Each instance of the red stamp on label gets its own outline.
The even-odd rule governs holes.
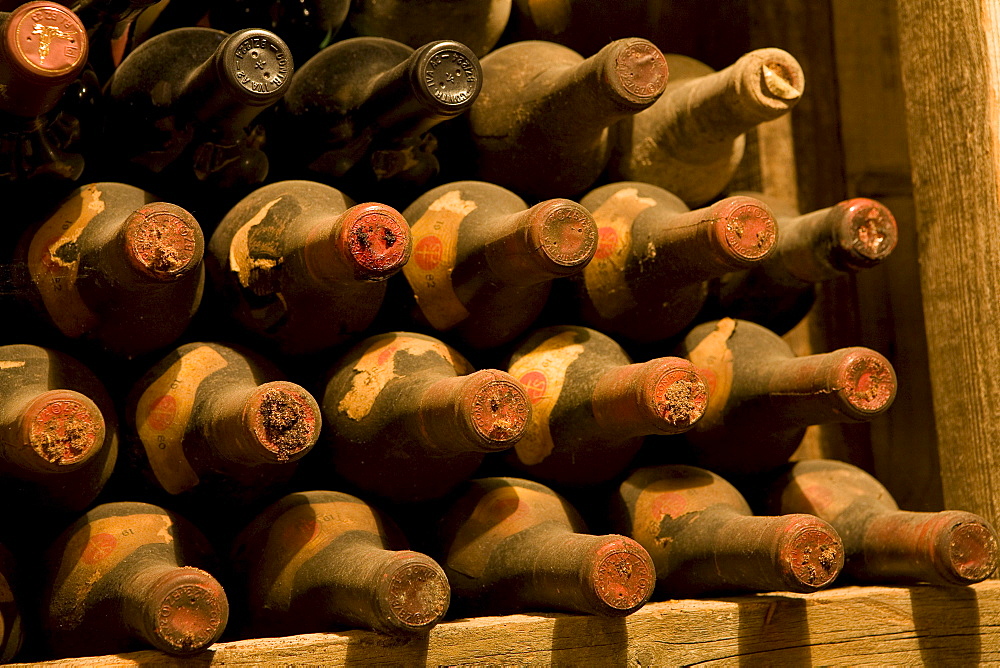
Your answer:
[[[524,387],[532,403],[537,403],[545,394],[547,387],[547,379],[545,375],[539,371],[534,370],[526,373],[518,380]]]
[[[435,236],[428,236],[419,240],[414,249],[413,254],[413,259],[420,268],[424,270],[431,270],[435,268],[440,264],[443,254],[443,245],[440,239]]]
[[[594,256],[597,259],[605,259],[614,253],[619,245],[619,238],[615,229],[611,227],[601,227],[598,231],[598,246]]]
[[[93,565],[103,560],[114,550],[117,545],[117,539],[114,535],[107,533],[100,533],[91,537],[81,556],[81,560],[88,565]]]
[[[172,424],[176,414],[176,401],[172,395],[164,395],[152,402],[147,420],[147,424],[153,429],[157,431],[162,431],[168,428]]]

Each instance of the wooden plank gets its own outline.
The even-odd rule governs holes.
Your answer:
[[[1000,36],[1000,5],[994,0],[898,0],[900,50],[918,234],[921,282],[944,501],[947,506],[978,512],[995,523],[1000,519],[1000,410],[996,409],[1000,391],[1000,293],[1000,236],[995,232],[1000,215]]]
[[[701,663],[800,664],[856,665],[861,659],[870,664],[965,664],[1000,661],[1000,582],[991,581],[972,587],[846,587],[809,594],[782,593],[702,600],[680,600],[651,603],[625,620],[572,615],[544,614],[469,619],[440,624],[425,638],[398,640],[359,631],[220,643],[195,657],[183,661],[152,651],[24,665],[101,666],[170,665],[471,665],[561,664],[566,665],[671,665]]]
[[[920,295],[916,229],[914,217],[903,89],[900,70],[898,26],[895,0],[832,0],[834,36],[842,146],[848,197],[868,197],[881,201],[893,211],[899,225],[899,242],[891,258],[882,266],[858,274],[856,281],[848,282],[849,289],[857,291],[859,344],[883,352],[896,367],[900,387],[894,407],[871,425],[872,472],[883,482],[903,508],[915,510],[937,510],[943,507],[936,437],[931,400],[923,308]]]

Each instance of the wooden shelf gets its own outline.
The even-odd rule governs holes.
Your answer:
[[[893,664],[965,665],[1000,662],[1000,581],[988,581],[972,587],[842,587],[811,594],[776,593],[701,600],[679,600],[651,603],[625,620],[561,614],[530,614],[469,619],[440,624],[425,638],[398,641],[370,632],[356,631],[218,643],[196,657],[180,660],[152,651],[23,665],[93,666],[176,665],[522,665],[529,664],[662,666],[708,662],[824,665]]]

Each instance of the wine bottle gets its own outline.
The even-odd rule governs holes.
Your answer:
[[[156,201],[155,195],[122,183],[92,183],[75,189],[52,214],[23,234],[16,260],[28,268],[21,287],[35,311],[64,337],[83,340],[113,354],[129,358],[169,346],[182,335],[201,301],[205,274],[203,265],[204,239],[199,224],[188,211],[170,203]]]
[[[346,19],[351,4],[350,0],[269,0],[263,2],[259,0],[213,0],[209,8],[209,21],[212,27],[229,32],[247,28],[266,28],[281,36],[290,48],[296,62],[305,62],[322,49],[329,45]]]
[[[405,540],[390,519],[356,497],[333,491],[310,491],[287,495],[260,514],[237,538],[234,548],[234,563],[244,576],[255,637],[327,631],[336,628],[365,628],[393,635],[426,633],[440,621],[448,607],[450,592],[448,581],[440,566],[428,556],[406,549]]]
[[[21,604],[23,600],[24,588],[17,585],[20,574],[12,554],[0,544],[0,661],[10,663],[20,650],[24,640],[24,632],[21,615]]]
[[[10,13],[0,13],[0,156],[0,180],[8,197],[13,197],[24,184],[35,183],[50,196],[53,185],[76,181],[84,170],[84,158],[80,150],[80,120],[61,104],[66,89],[81,76],[87,62],[89,43],[84,25],[72,11],[54,2],[39,1],[22,4]]]
[[[787,465],[766,491],[764,506],[767,512],[803,512],[813,514],[830,523],[843,538],[846,553],[845,576],[859,583],[878,584],[925,582],[940,585],[969,585],[986,579],[996,570],[1000,553],[995,529],[987,520],[975,514],[954,510],[938,512],[912,512],[900,510],[889,492],[871,475],[845,462],[818,459],[800,461]]]
[[[594,330],[575,326],[559,326],[541,329],[528,337],[513,354],[508,372],[526,388],[532,403],[532,418],[523,437],[507,455],[508,464],[533,478],[555,485],[588,486],[613,479],[627,467],[648,434],[678,434],[694,426],[708,404],[708,384],[689,361],[674,357],[663,357],[634,365],[623,349],[610,338]]]
[[[585,56],[596,53],[610,41],[631,36],[645,37],[656,43],[662,43],[657,39],[653,39],[652,28],[661,22],[673,24],[676,13],[683,10],[676,2],[665,6],[659,3],[650,3],[645,0],[618,0],[611,9],[599,0],[561,0],[557,2],[540,2],[536,0],[514,0],[506,41],[543,40],[562,44]],[[702,12],[707,12],[707,8],[699,7]]]
[[[753,50],[719,73],[692,58],[670,54],[666,60],[671,72],[671,81],[661,98],[647,109],[622,122],[615,128],[614,147],[607,172],[612,179],[648,182],[674,193],[690,206],[702,205],[722,193],[742,158],[745,141],[744,134],[760,123],[778,118],[797,104],[804,90],[804,78],[800,65],[791,55],[779,48]]]
[[[662,53],[649,41],[633,38],[614,41],[586,60],[570,49],[550,42],[531,41],[509,44],[483,58],[483,91],[468,115],[469,134],[475,147],[475,177],[509,188],[528,198],[574,197],[592,185],[604,170],[610,154],[608,127],[652,105],[667,86],[668,68]]]
[[[581,517],[565,500],[541,484],[522,479],[497,477],[473,480],[440,520],[439,558],[452,586],[453,605],[461,615],[489,615],[557,610],[614,617],[626,616],[638,610],[651,596],[657,578],[649,554],[636,542],[622,535],[589,535]]]
[[[412,203],[402,214],[412,225],[414,256],[402,271],[417,303],[409,308],[412,322],[427,323],[434,330],[455,336],[472,348],[490,348],[509,341],[528,329],[544,308],[554,279],[580,272],[597,250],[597,231],[592,216],[579,204],[563,199],[546,200],[529,208],[521,198],[505,188],[484,182],[464,181],[435,187]]]
[[[612,518],[615,529],[632,537],[648,551],[655,566],[658,595],[675,598],[725,591],[792,591],[808,593],[826,586],[836,578],[844,564],[844,546],[836,531],[824,521],[809,514],[782,514],[778,516],[752,516],[747,502],[731,484],[712,472],[691,466],[669,465],[637,469],[623,482],[613,500]]]
[[[124,502],[98,505],[66,530],[49,552],[48,586],[42,606],[49,649],[58,657],[118,653],[150,646],[172,655],[192,655],[206,648],[222,634],[228,618],[228,602],[223,588],[213,576],[199,567],[211,559],[206,539],[187,521],[155,505]]]
[[[243,327],[268,340],[284,353],[311,353],[343,342],[367,328],[374,319],[385,295],[385,279],[400,270],[409,258],[411,246],[409,226],[396,210],[378,203],[357,204],[334,188],[311,181],[283,181],[259,188],[239,202],[223,219],[209,243],[209,263],[215,291],[220,297],[219,308],[229,311]]]
[[[121,62],[131,46],[131,38],[136,18],[146,9],[155,4],[158,0],[76,0],[69,6],[85,26],[91,48],[89,61],[100,81],[106,81]]]
[[[837,422],[867,422],[885,412],[892,403],[896,392],[896,375],[889,361],[874,350],[861,347],[842,348],[833,352],[797,357],[785,341],[772,332],[751,322],[726,318],[696,326],[684,339],[680,352],[708,377],[710,389],[709,402],[702,419],[680,438],[685,442],[672,450],[673,462],[689,461],[726,476],[743,476],[768,471],[786,463],[801,441],[807,425]]]
[[[118,449],[117,419],[114,405],[98,378],[82,364],[62,353],[32,345],[13,344],[0,347],[0,467],[4,480],[2,496],[6,503],[24,507],[22,513],[16,513],[6,522],[4,540],[9,540],[12,527],[18,527],[22,517],[35,522],[40,514],[79,513],[92,503],[107,482],[115,465]]]
[[[356,37],[330,45],[305,63],[294,76],[273,129],[284,152],[280,155],[286,173],[331,183],[356,197],[401,204],[410,201],[440,169],[434,151],[438,141],[428,132],[435,126],[466,111],[479,94],[482,78],[478,60],[465,45],[450,40],[430,42],[415,50],[396,41],[374,37]]]
[[[800,215],[791,207],[759,193],[750,193],[767,203],[776,214],[780,233],[775,251],[759,265],[750,270],[724,275],[712,284],[705,313],[711,320],[727,316],[756,322],[778,333],[787,332],[805,317],[814,300],[816,284],[858,272],[878,265],[890,255],[897,242],[897,225],[892,213],[879,202],[864,198],[845,200],[832,207]]]
[[[188,207],[207,199],[205,206],[217,206],[219,201],[262,182],[268,174],[268,158],[261,148],[265,140],[263,126],[254,122],[258,115],[285,95],[293,73],[293,62],[287,47],[279,37],[264,29],[248,29],[229,34],[209,28],[191,27],[167,31],[140,44],[125,58],[107,84],[107,119],[105,132],[109,150],[108,171],[128,175],[130,180],[154,184],[155,190]]]
[[[763,202],[747,197],[727,198],[703,209],[692,211],[676,196],[653,185],[632,181],[604,185],[587,194],[580,203],[593,214],[600,237],[593,261],[564,288],[573,288],[558,303],[565,304],[571,318],[619,338],[643,343],[661,341],[680,332],[696,318],[708,295],[708,279],[761,263],[772,253],[778,234],[772,214]]]
[[[127,411],[133,466],[141,470],[153,488],[173,498],[182,494],[192,505],[200,499],[211,499],[213,506],[239,506],[259,498],[290,478],[296,462],[310,450],[319,436],[321,417],[315,399],[300,386],[280,379],[279,372],[259,356],[214,343],[195,342],[178,347],[152,368],[133,388]]]
[[[416,48],[430,41],[442,39],[453,39],[468,46],[476,56],[481,58],[493,48],[503,32],[511,12],[512,0],[476,0],[460,2],[449,0],[391,0],[387,2],[376,0],[360,0],[353,3],[347,18],[349,25],[358,35],[388,38]]]
[[[325,450],[337,474],[361,490],[395,502],[409,502],[440,497],[472,475],[486,453],[510,449],[522,435],[530,418],[531,407],[523,387],[505,372],[491,369],[475,371],[457,351],[431,337],[404,332],[391,332],[367,338],[350,351],[332,370],[322,398]]]

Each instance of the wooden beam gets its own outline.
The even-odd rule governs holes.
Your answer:
[[[680,600],[652,603],[626,619],[610,619],[575,615],[537,614],[469,619],[440,624],[425,639],[394,640],[368,632],[357,631],[219,643],[197,656],[181,661],[154,651],[67,660],[34,665],[86,666],[299,665],[514,665],[537,664],[590,665],[675,665],[709,661],[843,665],[870,664],[974,664],[1000,661],[1000,582],[990,582],[970,587],[845,587],[809,594],[782,593],[701,600]]]
[[[914,189],[924,313],[944,501],[947,506],[979,513],[997,524],[1000,515],[1000,359],[1000,186],[1000,4],[994,0],[898,0],[900,51]]]

